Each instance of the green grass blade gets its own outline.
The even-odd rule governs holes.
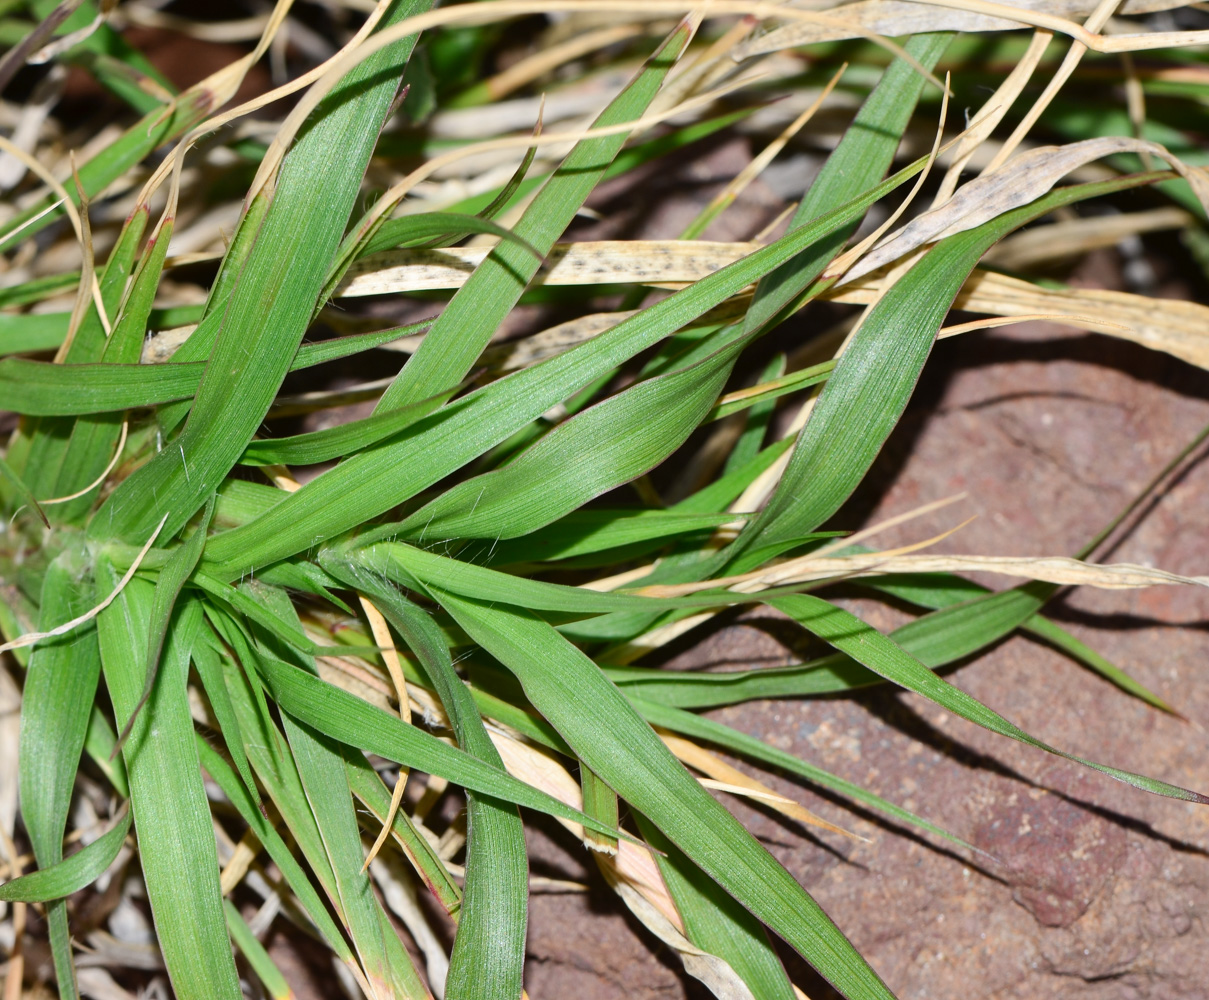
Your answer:
[[[541,528],[597,496],[649,471],[675,451],[701,422],[715,402],[730,373],[742,344],[734,344],[695,365],[644,381],[584,411],[559,425],[503,468],[465,480],[410,515],[400,526],[404,538],[513,538]]]
[[[84,431],[74,443],[78,421],[52,420],[35,421],[27,429],[30,439],[30,451],[23,470],[31,489],[38,495],[47,499],[68,496],[94,480],[108,462],[117,431],[115,424],[109,448],[102,448],[94,453],[82,452]],[[147,210],[137,210],[126,220],[99,280],[101,299],[111,320],[116,318],[134,263],[139,243],[147,222]],[[103,361],[110,350],[112,337],[107,339],[95,303],[90,303],[62,359],[69,364]],[[56,521],[69,523],[91,504],[86,500],[53,506],[52,513]]]
[[[516,807],[472,793],[468,797],[467,838],[464,895],[445,988],[447,1000],[514,1000],[521,995],[527,921],[528,865],[522,822]],[[347,580],[368,595],[422,663],[450,719],[458,744],[464,751],[502,770],[504,765],[485,728],[472,696],[455,672],[445,639],[426,613],[389,586],[367,579],[367,574],[350,572]]]
[[[806,697],[832,694],[880,683],[885,679],[842,652],[795,666],[705,674],[698,672],[656,671],[627,668],[609,668],[609,675],[627,690],[654,701],[683,708],[715,707],[758,698]],[[889,638],[908,654],[933,670],[978,652],[1027,622],[1053,593],[1053,585],[1033,582],[1001,593],[987,592],[958,604],[954,604],[914,620],[891,632]]]
[[[144,663],[144,683],[142,692],[118,738],[118,748],[124,745],[134,723],[150,695],[155,681],[164,644],[179,594],[186,581],[195,569],[203,551],[216,500],[212,494],[192,535],[172,553],[159,575],[155,589],[148,626],[148,641]]]
[[[101,667],[96,627],[90,626],[38,645],[31,652],[24,685],[17,766],[22,819],[39,865],[47,869],[62,860],[62,847],[73,788],[93,708]],[[92,582],[84,575],[85,561],[82,551],[67,549],[47,569],[42,587],[39,626],[45,632],[86,612],[93,604]],[[53,903],[46,908],[52,954],[61,997],[70,998],[78,996],[65,904]]]
[[[756,399],[743,419],[743,430],[727,458],[720,479],[742,468],[757,457],[761,452],[768,428],[776,409],[775,399]],[[766,384],[785,375],[787,360],[785,354],[778,354],[768,364],[759,378],[757,384]]]
[[[195,642],[192,654],[193,663],[216,720],[225,745],[247,790],[255,800],[259,795],[246,754],[238,718],[223,676],[220,654],[210,643],[207,635],[203,635]]]
[[[207,618],[234,655],[222,657],[221,663],[244,741],[244,749],[263,786],[334,909],[340,917],[340,893],[324,843],[288,744],[271,713],[254,668],[262,659],[239,622],[215,608],[206,607]],[[334,928],[325,903],[312,900],[313,892],[303,875],[298,885],[292,885],[333,950],[366,992],[370,987],[352,950],[344,942],[342,933]],[[281,838],[263,819],[248,819],[247,808],[258,812],[246,789],[220,757],[215,765],[227,768],[228,784],[223,786],[271,855]],[[287,876],[298,867],[291,855],[286,863],[277,862]]]
[[[880,683],[882,679],[842,654],[837,654],[801,664],[776,668],[759,668],[713,672],[655,670],[647,667],[604,667],[605,673],[631,697],[637,697],[664,705],[690,709],[700,709],[730,705],[752,700],[816,696],[835,693]]]
[[[286,464],[291,465],[315,464],[346,456],[397,435],[444,404],[461,387],[454,387],[415,404],[322,430],[283,438],[250,442],[240,460],[241,464],[252,465]]]
[[[800,438],[781,480],[759,517],[748,524],[735,546],[751,561],[780,541],[806,535],[834,513],[861,480],[906,406],[941,323],[965,279],[988,248],[1019,226],[1058,207],[1143,182],[1137,176],[1063,188],[981,226],[940,242],[889,290],[869,316],[837,364]]]
[[[268,996],[274,1000],[293,1000],[294,995],[285,978],[261,943],[254,935],[238,911],[229,899],[224,899],[224,913],[226,917],[228,930],[233,941],[261,982]]]
[[[125,292],[120,314],[106,343],[100,360],[104,364],[135,364],[140,360],[148,320],[158,288],[171,238],[172,226],[169,222],[146,248],[127,291],[124,268],[117,270],[114,292]],[[121,434],[121,421],[115,413],[76,420],[54,486],[54,497],[71,495],[96,482],[107,466]],[[67,523],[79,522],[92,507],[97,497],[92,489],[86,494],[57,507],[59,519]],[[131,224],[145,217],[146,211],[138,211],[126,227],[139,233],[143,226]],[[106,267],[105,285],[112,281],[116,253]],[[124,243],[128,236],[125,230],[122,237]]]
[[[594,817],[611,826],[619,825],[620,808],[617,794],[589,768],[580,761],[580,783],[585,813]],[[615,854],[617,850],[617,838],[606,837],[593,833],[587,833],[584,840],[596,850],[608,854]]]
[[[440,601],[472,638],[517,676],[531,702],[572,746],[578,756],[624,799],[651,818],[658,828],[735,898],[794,947],[850,1000],[888,999],[892,994],[817,904],[728,811],[687,772],[616,687],[607,680],[594,663],[547,624],[516,608],[490,607],[441,592]]]
[[[650,723],[691,738],[710,742],[729,752],[800,777],[897,822],[913,826],[971,851],[978,851],[973,846],[931,822],[882,798],[853,783],[840,778],[762,740],[711,719],[635,696],[627,691],[627,696],[642,716]]]
[[[50,416],[105,413],[192,397],[204,371],[202,363],[184,364],[169,363],[155,366],[87,364],[77,365],[57,365],[20,358],[0,359],[0,392],[4,393],[5,407],[15,413],[32,416]]]
[[[379,904],[374,896],[368,873],[363,870],[364,852],[352,805],[343,758],[338,744],[287,716],[283,720],[288,740],[333,873],[338,894],[338,906],[349,932],[371,990],[371,1000],[384,1000],[393,994],[383,929],[378,914]]]
[[[182,1000],[240,1000],[241,995],[222,909],[218,861],[207,799],[201,778],[187,694],[187,674],[192,640],[202,621],[196,604],[188,603],[174,620],[165,645],[164,661],[147,707],[136,721],[123,752],[128,771],[141,866],[156,927],[157,937],[176,996]],[[97,618],[104,674],[117,719],[123,725],[132,714],[144,682],[142,651],[146,649],[154,586],[135,577]],[[106,594],[115,590],[119,575],[103,557],[97,563],[97,587]]]
[[[379,543],[364,549],[354,549],[357,563],[405,586],[432,585],[479,600],[520,603],[529,608],[583,615],[621,610],[637,610],[680,608],[701,608],[766,600],[770,593],[746,594],[730,591],[719,591],[678,598],[655,598],[620,592],[602,592],[515,576],[446,557],[401,543]],[[322,565],[335,570],[347,549],[335,549],[332,554],[320,553]]]
[[[742,518],[732,514],[690,513],[668,510],[616,509],[591,509],[571,512],[547,527],[513,542],[502,542],[487,553],[491,563],[501,565],[517,562],[549,561],[573,558],[654,540],[662,541],[680,535],[707,531]]]
[[[454,914],[460,909],[462,892],[433,846],[417,829],[404,809],[395,811],[392,829],[396,842],[412,864],[414,869],[447,913]],[[391,792],[371,765],[362,757],[355,755],[346,759],[349,786],[353,793],[362,803],[379,825],[385,823],[390,812]]]
[[[59,365],[19,358],[0,359],[0,391],[4,391],[5,407],[13,412],[34,416],[91,414],[144,407],[191,398],[196,392],[205,370],[203,362],[173,361],[159,365],[103,364]],[[289,369],[295,371],[353,355],[418,331],[426,326],[426,322],[379,332],[301,345]]]
[[[293,554],[382,513],[473,460],[597,378],[712,309],[835,228],[860,217],[866,207],[915,174],[923,165],[921,160],[855,200],[663,300],[600,335],[538,365],[510,375],[449,405],[415,426],[414,438],[357,456],[310,482],[248,526],[215,537],[208,548],[207,559],[226,579]]]
[[[357,250],[357,259],[391,249],[422,245],[450,245],[469,235],[475,234],[496,236],[502,240],[515,242],[540,262],[543,256],[538,250],[514,232],[487,218],[450,212],[428,212],[403,216],[385,221],[369,240]]]
[[[120,756],[114,756],[116,745],[116,735],[111,725],[99,708],[94,704],[89,721],[83,749],[93,761],[99,770],[109,781],[116,793],[123,798],[129,798],[129,786],[124,762]]]
[[[1175,714],[1175,709],[1151,690],[1059,625],[1039,614],[1033,614],[1020,620],[1019,626],[1022,630],[1051,645],[1098,673],[1130,694],[1161,710]],[[861,585],[924,607],[940,609],[967,601],[984,599],[990,591],[976,583],[946,574],[928,574],[920,577],[882,577],[861,581]],[[1039,583],[1014,589],[1027,591],[1036,601],[1038,610],[1055,590]],[[987,644],[1001,637],[993,634],[987,638]]]
[[[115,489],[89,526],[91,537],[133,539],[145,535],[168,511],[167,533],[174,535],[233,466],[265,416],[312,317],[327,268],[339,244],[377,136],[394,97],[398,80],[416,39],[411,36],[384,49],[353,69],[321,104],[314,118],[283,161],[269,208],[222,313],[221,329],[208,363],[216,377],[203,380],[186,425],[174,447],[167,447]],[[427,0],[399,0],[380,22],[384,27],[428,6]]]
[[[435,387],[454,383],[463,379],[508,312],[512,309],[530,279],[602,176],[626,140],[626,133],[581,140],[540,190],[513,229],[514,236],[538,251],[538,260],[526,249],[514,243],[499,244],[449,302],[425,339],[380,400],[379,409],[386,410],[408,404],[429,395]],[[694,33],[687,24],[678,27],[636,77],[593,123],[597,128],[640,119]]]
[[[855,659],[874,672],[993,732],[1090,767],[1135,787],[1168,797],[1209,804],[1209,797],[1171,784],[1094,762],[1055,748],[1033,737],[969,695],[945,681],[887,637],[854,616],[813,595],[800,594],[774,599],[771,605],[798,621],[805,628]]]
[[[57,294],[74,289],[78,284],[81,276],[79,271],[43,276],[24,282],[0,289],[0,307],[8,308],[42,301]],[[4,316],[5,320],[18,317]]]
[[[328,860],[336,895],[333,900],[342,916],[358,954],[371,996],[386,998],[393,996],[423,1000],[430,997],[409,957],[399,944],[397,934],[375,896],[364,862],[365,855],[348,785],[348,773],[352,762],[364,759],[358,750],[341,745],[282,712],[282,722],[306,797]],[[255,589],[256,596],[279,617],[289,619],[292,627],[302,630],[296,611],[286,592],[259,584]],[[314,661],[293,649],[285,652],[303,668],[317,676]],[[251,650],[253,663],[259,663],[262,657],[258,649]]]
[[[42,508],[25,482],[8,464],[4,459],[0,457],[0,478],[8,483],[10,489],[23,504],[31,508],[38,516],[45,526],[49,528],[50,524]]]
[[[890,166],[926,81],[916,69],[900,58],[889,66],[840,142],[806,192],[790,222],[791,230],[805,224],[877,183]],[[761,280],[746,319],[746,329],[751,330],[768,323],[814,281],[856,230],[859,220],[855,220],[822,240],[809,252],[784,265]],[[951,33],[917,34],[908,40],[904,49],[923,66],[931,71],[953,38]]]
[[[0,355],[41,352],[55,349],[62,343],[67,330],[69,315],[62,313],[45,313],[41,314],[0,315]]]
[[[106,870],[115,859],[130,828],[132,816],[127,808],[123,810],[111,828],[90,844],[66,859],[0,885],[0,900],[38,903],[61,899],[91,884]]]
[[[835,367],[835,361],[828,361],[775,379],[769,383],[763,391],[745,398],[724,403],[719,403],[710,409],[706,419],[710,421],[721,419],[751,407],[762,406],[764,412],[771,413],[771,404],[780,397],[826,381]],[[744,453],[738,452],[740,460],[745,457]]]
[[[325,942],[344,963],[356,963],[353,954],[319,894],[281,836],[248,793],[233,768],[198,734],[195,741],[201,764],[232,803],[281,872],[287,884]]]

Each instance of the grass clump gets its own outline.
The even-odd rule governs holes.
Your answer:
[[[111,123],[52,121],[0,141],[13,192],[0,236],[8,273],[0,295],[0,407],[13,415],[0,472],[0,629],[21,689],[20,824],[37,869],[0,885],[15,924],[30,903],[43,906],[60,995],[79,995],[67,897],[100,879],[134,837],[159,951],[177,997],[238,998],[237,952],[269,995],[291,990],[232,897],[261,892],[336,959],[350,988],[372,997],[520,998],[530,877],[520,807],[553,816],[590,849],[621,900],[719,996],[794,997],[769,929],[851,1000],[893,995],[825,913],[696,775],[836,834],[843,832],[722,761],[717,750],[789,772],[967,852],[975,850],[924,818],[697,711],[756,698],[831,695],[892,681],[981,726],[1158,794],[1203,803],[1201,794],[1072,754],[1036,739],[935,672],[1021,628],[1041,636],[1162,711],[1164,702],[1041,614],[1059,586],[1203,585],[1156,569],[1088,563],[1102,535],[1077,554],[1026,560],[875,550],[825,527],[862,481],[903,412],[937,336],[1033,317],[1127,338],[1205,365],[1196,307],[1125,295],[1107,301],[1028,278],[1036,265],[1104,239],[1073,206],[1152,188],[1157,206],[1120,216],[1112,240],[1173,224],[1199,248],[1209,185],[1194,138],[1204,109],[1187,73],[1205,33],[1130,19],[1131,30],[1103,34],[1113,3],[1058,16],[970,2],[892,16],[873,3],[810,11],[718,0],[703,13],[673,1],[489,2],[430,9],[427,0],[316,10],[283,2],[244,29],[247,54],[180,93],[117,30],[142,18],[203,38],[224,28],[138,6],[5,4],[0,21],[12,41],[0,77],[26,89],[22,123],[41,106],[30,55],[89,75],[125,105]],[[679,154],[784,94],[791,106],[753,161],[675,240],[560,242],[603,183]],[[709,675],[660,669],[651,654],[730,607],[768,604],[834,652],[789,668]],[[842,111],[842,135],[791,213],[747,244],[699,240],[785,145]],[[836,579],[915,605],[921,616],[886,636],[827,598]],[[768,347],[787,318],[848,305],[844,329],[788,356]],[[446,956],[419,909],[396,901],[419,878],[457,930]],[[84,847],[64,857],[75,795],[112,806]],[[465,791],[465,823],[438,838],[426,820],[447,785]],[[508,67],[490,74],[494,54],[518,44],[507,25],[545,33]],[[516,317],[533,304],[559,311],[564,322],[515,336]],[[949,122],[950,86],[960,98],[992,88],[959,131]],[[367,361],[386,375],[344,388],[323,373]],[[234,104],[265,54],[278,87]],[[958,574],[982,570],[1027,580],[993,593]],[[1108,76],[1121,90],[1117,105],[1079,103]],[[1011,234],[1045,218],[1050,239],[1041,246]],[[425,956],[415,964],[387,910],[401,918]],[[428,775],[423,797],[404,799],[411,770]],[[987,319],[944,327],[953,304]],[[550,89],[545,121],[522,98]],[[21,982],[19,948],[6,973]]]

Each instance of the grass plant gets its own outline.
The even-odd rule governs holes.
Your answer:
[[[1104,533],[1078,552],[1023,560],[868,548],[880,531],[833,523],[899,421],[938,337],[1038,317],[1129,340],[1209,367],[1208,308],[1125,293],[1083,294],[1037,277],[1036,264],[1163,227],[1182,229],[1194,260],[1207,257],[1203,14],[1117,16],[1115,2],[1020,6],[976,0],[791,6],[731,0],[495,0],[431,8],[429,0],[313,5],[283,0],[250,20],[193,21],[155,3],[0,2],[8,137],[0,140],[9,199],[0,218],[0,410],[10,414],[0,466],[0,653],[21,694],[18,776],[21,839],[33,859],[10,858],[0,893],[15,928],[4,997],[20,996],[25,906],[43,910],[60,996],[97,995],[80,986],[68,899],[135,855],[171,989],[181,1000],[293,995],[261,941],[272,920],[290,921],[333,956],[347,988],[371,998],[521,998],[530,877],[521,809],[554,817],[591,852],[618,898],[720,998],[797,996],[768,933],[786,942],[849,1000],[887,1000],[894,995],[812,897],[712,792],[720,786],[836,835],[842,832],[726,762],[719,753],[794,775],[961,853],[977,850],[923,817],[700,712],[753,699],[835,696],[889,681],[998,734],[1160,795],[1204,804],[1201,794],[1048,744],[948,682],[940,670],[1021,629],[1037,635],[1160,712],[1173,707],[1043,615],[1060,586],[1205,586],[1207,579],[1090,561]],[[600,188],[768,114],[752,140],[764,151],[683,231],[651,240],[566,240]],[[728,609],[766,604],[833,651],[792,667],[708,673],[661,669],[657,652]],[[785,147],[835,125],[844,124],[787,218],[743,244],[699,239]],[[138,23],[241,42],[243,56],[181,93],[121,33]],[[885,635],[832,600],[837,580],[918,608],[918,618]],[[66,68],[122,105],[103,121],[46,119]],[[788,319],[844,307],[845,331],[769,353],[770,338]],[[1149,201],[1096,228],[1074,208],[1146,190]],[[446,955],[421,909],[397,902],[419,886],[457,929]],[[428,825],[437,798],[465,794],[464,824],[439,837]],[[384,376],[349,388],[322,373],[367,358]],[[568,318],[551,329],[523,328],[526,307],[555,303]],[[263,58],[276,85],[236,105]],[[977,570],[1026,581],[992,593],[966,577]],[[510,66],[491,71],[519,31],[533,36]],[[100,805],[95,828],[78,827],[80,797]],[[944,326],[953,304],[984,319]],[[1044,221],[1045,242],[1014,233]]]

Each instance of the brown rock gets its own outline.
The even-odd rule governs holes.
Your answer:
[[[1042,925],[1066,928],[1081,918],[1126,857],[1126,834],[1122,827],[1067,798],[1041,788],[1015,793],[988,809],[989,815],[975,830],[970,841],[999,860],[998,874],[1013,888],[1013,899],[1030,912]]]

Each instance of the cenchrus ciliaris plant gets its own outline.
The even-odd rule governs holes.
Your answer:
[[[346,33],[276,89],[236,106],[236,90],[297,14],[287,0],[253,23],[246,56],[178,93],[119,32],[152,7],[35,0],[0,4],[0,85],[27,80],[27,61],[87,72],[126,108],[95,135],[15,127],[1,143],[10,194],[0,230],[0,409],[11,415],[0,471],[0,630],[21,695],[19,829],[36,863],[0,886],[10,916],[42,906],[60,995],[78,996],[69,899],[134,852],[172,989],[179,998],[238,998],[244,985],[283,998],[291,989],[232,897],[257,886],[370,997],[520,998],[530,877],[519,807],[555,817],[590,850],[618,897],[720,997],[794,998],[770,930],[850,999],[893,994],[805,890],[701,782],[709,778],[802,822],[837,830],[724,761],[718,751],[794,775],[961,851],[975,850],[918,815],[698,711],[758,698],[832,696],[888,680],[1003,736],[1061,756],[935,672],[1025,628],[1163,711],[1159,698],[1041,614],[1060,585],[1197,584],[1154,569],[1087,563],[1101,535],[1078,554],[1015,561],[876,550],[824,526],[861,482],[904,409],[938,334],[1041,316],[1209,364],[1203,315],[1135,296],[1071,298],[1061,286],[979,266],[985,255],[1023,225],[1050,217],[1055,240],[1081,240],[1073,205],[1147,187],[1184,221],[1192,254],[1204,256],[1200,86],[1164,71],[1199,59],[1206,33],[1149,16],[1178,2],[1127,4],[1113,34],[1101,34],[1118,3],[890,5],[590,0],[495,0],[431,9],[427,0],[334,5]],[[757,158],[684,231],[657,242],[558,242],[601,183],[677,155],[789,95]],[[661,669],[652,653],[728,609],[766,604],[834,650],[797,666],[717,674]],[[845,124],[791,213],[747,244],[696,239],[787,142],[808,138],[820,108]],[[885,635],[826,598],[834,579],[915,606],[919,617]],[[287,376],[366,353],[385,371],[366,385],[287,393]],[[848,304],[840,335],[802,336],[789,354],[757,353],[783,321]],[[419,884],[457,927],[450,955],[434,945],[423,911],[397,904],[401,883]],[[498,335],[519,305],[555,301],[571,318],[553,328]],[[494,76],[483,69],[507,22],[533,31],[526,57]],[[68,816],[83,781],[109,809],[78,849]],[[465,792],[465,824],[438,838],[425,821],[446,787]],[[668,503],[649,476],[670,460],[696,471],[695,487]],[[1200,794],[1075,756],[1070,758],[1157,794],[1203,802]],[[356,302],[428,304],[432,317],[402,328]],[[549,92],[548,119],[515,127],[506,99]],[[475,111],[476,142],[425,133],[425,122]],[[947,96],[969,80],[986,99],[955,127]],[[993,593],[957,573],[1008,571],[1026,583]],[[596,112],[558,108],[592,72]],[[373,413],[324,425],[315,416],[366,399]],[[1092,113],[1067,96],[1087,72],[1096,102]],[[387,910],[424,946],[418,969]],[[988,318],[941,329],[957,297],[962,310]],[[18,118],[47,103],[35,86]],[[426,793],[403,799],[412,770]],[[281,433],[301,413],[311,429]]]

